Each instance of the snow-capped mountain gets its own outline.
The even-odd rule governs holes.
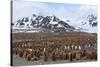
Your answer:
[[[68,32],[72,31],[85,32],[93,33],[97,33],[97,17],[95,15],[91,14],[88,15],[82,19],[78,21],[73,23],[74,24],[70,24],[71,22],[71,20],[67,19],[65,22],[65,19],[59,18],[55,16],[44,16],[33,14],[32,17],[24,17],[20,19],[15,22],[14,22],[10,25],[12,25],[12,31],[15,32],[57,32],[68,31],[66,32],[70,31]]]
[[[67,23],[65,21],[61,20],[55,16],[42,16],[38,15],[38,16],[34,14],[33,15],[32,17],[23,17],[23,18],[16,21],[17,22],[12,23],[12,30],[13,32],[18,31],[34,31],[37,32],[35,31],[39,32],[37,31],[50,32],[55,32],[68,31],[74,31],[75,28]]]
[[[97,17],[92,14],[90,15],[88,15],[85,20],[85,22],[83,19],[82,24],[84,25],[88,23],[89,25],[93,27],[97,26]]]
[[[76,26],[76,30],[81,31],[93,33],[97,33],[97,25],[98,21],[97,23],[97,17],[95,15],[91,14],[88,15],[81,20],[78,21]]]

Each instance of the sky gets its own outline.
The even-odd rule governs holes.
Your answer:
[[[73,18],[74,17],[76,19],[81,19],[79,18],[83,17],[84,14],[91,13],[92,12],[96,14],[97,13],[95,9],[97,8],[94,6],[86,5],[72,4],[67,4],[63,3],[65,4],[61,3],[51,3],[39,2],[25,1],[20,1],[14,0],[13,3],[13,21],[15,21],[19,18],[27,16],[31,16],[32,14],[47,15],[55,15],[59,17],[66,18]],[[78,16],[79,15],[81,16]]]
[[[97,16],[97,6],[93,5],[89,5],[83,4],[85,5],[81,4],[74,4],[60,3],[54,3],[40,2],[26,1],[21,1],[23,0],[17,1],[19,0],[13,0],[13,7],[12,5],[13,11],[12,10],[13,14],[13,17],[12,15],[13,19],[13,22],[15,22],[19,19],[23,18],[24,17],[31,17],[33,13],[34,14],[46,16],[49,16],[47,15],[52,16],[54,15],[61,19],[67,21],[65,20],[69,20],[72,21],[68,23],[74,26],[77,26],[75,25],[79,24],[80,20],[81,20],[89,14],[91,14],[91,13]]]

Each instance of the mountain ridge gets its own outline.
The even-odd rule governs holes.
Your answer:
[[[12,25],[13,29],[17,28],[17,29],[21,28],[19,29],[36,29],[37,27],[37,30],[40,29],[42,30],[40,31],[47,32],[45,31],[49,32],[47,31],[57,32],[58,31],[59,32],[68,30],[68,31],[76,29],[74,27],[65,22],[66,21],[61,20],[55,16],[39,16],[41,15],[37,16],[36,16],[34,13],[32,17],[23,17],[22,19],[16,20],[18,21],[14,24],[13,22]]]
[[[24,17],[20,19],[19,18],[16,22],[12,23],[11,22],[12,28],[12,32],[68,32],[72,31],[81,32],[89,32],[90,30],[90,29],[94,28],[94,31],[96,26],[97,28],[97,17],[92,14],[87,15],[86,17],[82,19],[79,23],[75,23],[79,26],[77,27],[78,26],[74,26],[68,23],[72,21],[68,19],[66,21],[61,19],[62,18],[59,18],[53,15],[54,16],[45,16],[33,14],[31,17]]]

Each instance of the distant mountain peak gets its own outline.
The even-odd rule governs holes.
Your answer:
[[[97,17],[95,15],[91,14],[89,14],[82,22],[83,25],[88,24],[93,27],[97,26]]]
[[[22,17],[22,18],[17,20],[16,22],[12,23],[11,22],[12,27],[12,31],[15,32],[31,32],[29,31],[34,32],[63,32],[61,31],[66,32],[74,31],[87,32],[94,32],[92,33],[96,32],[97,22],[97,17],[95,15],[91,14],[88,15],[78,22],[76,21],[72,24],[71,25],[68,23],[71,23],[70,19],[65,20],[65,17],[64,19],[60,18],[59,18],[56,16],[55,15],[51,16],[45,16],[33,14],[32,15],[31,17]],[[78,25],[72,25],[76,23]]]
[[[55,16],[54,15],[52,16],[44,16],[33,14],[32,17],[23,17],[23,18],[16,21],[16,23],[13,23],[12,27],[14,28],[12,30],[18,29],[22,28],[20,29],[30,29],[28,30],[32,29],[36,28],[34,29],[38,28],[36,29],[41,29],[41,31],[46,30],[47,32],[50,31],[54,31],[52,32],[58,31],[58,32],[62,31],[62,28],[64,32],[65,31],[67,30],[68,31],[76,29],[74,27],[69,25],[69,24],[62,20],[61,20]],[[60,31],[60,29],[61,29],[61,30]]]

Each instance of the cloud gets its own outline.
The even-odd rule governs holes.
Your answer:
[[[65,17],[69,18],[71,13],[70,14],[71,10],[70,12],[68,9],[66,9],[65,5],[64,7],[62,3],[62,6],[60,6],[56,8],[55,7],[56,5],[52,7],[51,8],[51,4],[49,3],[33,2],[29,1],[15,1],[17,0],[13,1],[13,18],[15,22],[18,18],[20,18],[26,16],[31,16],[33,13],[43,15],[55,15],[61,18],[67,18]]]
[[[91,14],[95,14],[93,15],[97,16],[97,6],[89,5],[81,5],[79,11],[78,11],[80,15],[81,16],[79,17],[84,16]]]
[[[89,5],[80,5],[78,9],[73,9],[75,10],[71,12],[73,13],[69,12],[67,13],[71,15],[70,16],[72,22],[69,24],[75,25],[75,26],[79,24],[81,21],[82,20],[86,18],[89,14],[93,14],[93,15],[97,16],[97,6]]]
[[[53,6],[49,3],[36,2],[26,1],[13,1],[13,18],[15,22],[18,18],[19,18],[27,16],[32,16],[33,12],[34,14],[45,15],[52,15],[50,16],[54,15],[58,17],[63,19],[64,20],[69,20],[73,21],[69,24],[74,24],[74,23],[79,21],[85,17],[89,14],[91,13],[97,16],[97,7],[96,6],[88,5],[80,5],[76,8],[70,5],[71,6],[67,6],[72,9],[67,9],[65,5],[62,4],[61,6],[61,3],[59,7],[54,7],[58,4],[56,4]],[[68,5],[67,3],[66,5]]]
[[[53,5],[52,7],[52,3],[47,3],[39,2],[25,1],[19,1],[15,0],[17,1],[13,1],[13,22],[14,22],[19,19],[27,16],[30,17],[32,16],[32,14],[42,15],[47,16],[49,15],[50,16],[54,15],[61,19],[65,21],[68,20],[72,21],[67,23],[75,27],[80,26],[82,26],[80,22],[82,21],[80,20],[83,20],[86,16],[90,14],[95,14],[93,15],[97,16],[97,6],[91,5],[78,5],[78,6],[71,4],[73,5],[69,4],[65,4],[67,5],[63,4],[65,5],[61,4],[57,5],[59,4],[53,4]],[[90,27],[87,27],[92,31]],[[94,30],[96,29],[95,27]],[[86,26],[85,28],[87,28]]]
[[[20,18],[27,16],[31,16],[33,13],[38,14],[44,9],[45,9],[45,7],[49,6],[47,4],[38,2],[37,4],[37,2],[25,1],[13,1],[13,8],[12,6],[13,10],[13,21],[15,21],[19,19]]]

